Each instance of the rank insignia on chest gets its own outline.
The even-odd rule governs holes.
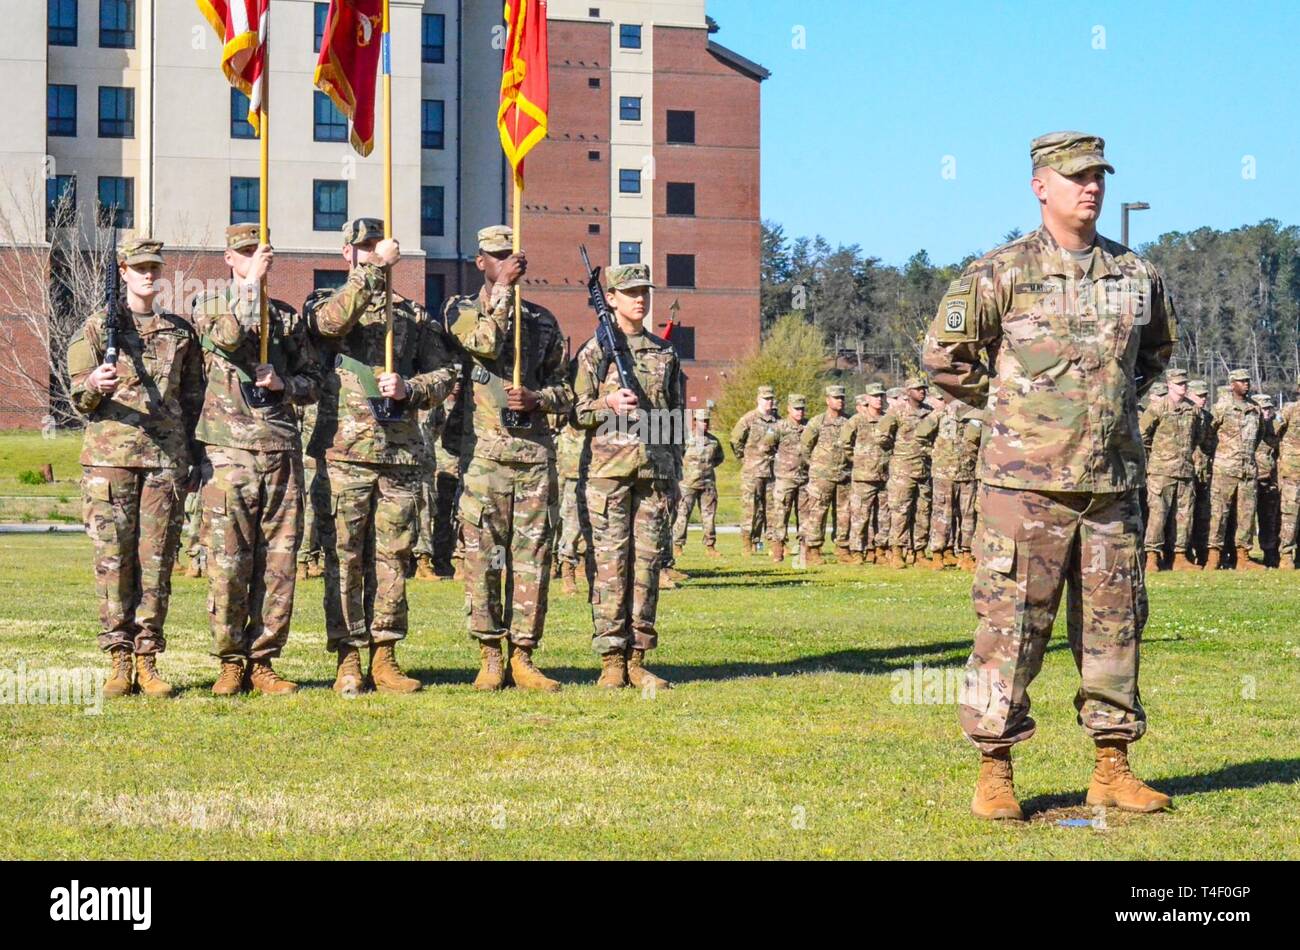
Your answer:
[[[945,330],[954,333],[962,333],[966,332],[967,303],[965,299],[947,301],[945,305],[945,315],[944,322]]]

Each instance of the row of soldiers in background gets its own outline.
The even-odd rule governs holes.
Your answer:
[[[778,420],[774,410],[776,394],[772,386],[759,386],[756,408],[742,416],[731,432],[732,450],[741,461],[741,544],[748,556],[766,539],[773,562],[783,561],[792,516],[805,565],[822,564],[828,519],[839,562],[888,564],[899,569],[915,564],[937,570],[950,566],[973,571],[972,542],[976,525],[975,475],[983,413],[930,390],[924,377],[912,377],[901,387],[886,391],[878,384],[869,384],[856,401],[856,413],[845,414],[845,387],[835,384],[824,387],[825,411],[807,420],[807,398],[800,393],[787,396],[787,417]]]
[[[447,300],[440,324],[413,301],[392,293],[393,372],[386,371],[388,278],[401,253],[377,219],[363,218],[345,224],[343,254],[350,272],[340,289],[313,291],[300,316],[284,302],[268,299],[267,360],[261,359],[259,286],[271,269],[275,253],[251,225],[228,228],[225,259],[233,278],[228,288],[197,297],[189,320],[155,307],[163,263],[161,242],[136,238],[117,252],[125,295],[115,319],[96,311],[71,343],[68,360],[74,401],[87,420],[82,456],[86,525],[92,541],[101,617],[100,645],[112,658],[105,695],[173,693],[157,669],[187,494],[196,497],[192,569],[208,576],[213,653],[221,663],[213,693],[291,693],[298,688],[271,667],[287,642],[297,579],[323,569],[327,648],[338,656],[334,690],[347,697],[368,689],[407,694],[422,687],[397,664],[395,646],[410,629],[405,581],[412,569],[444,574],[453,548],[463,561],[468,632],[480,649],[479,689],[560,689],[531,660],[543,632],[559,502],[553,431],[563,421],[576,430],[583,476],[576,492],[602,687],[667,687],[644,663],[655,645],[659,572],[671,559],[669,511],[681,465],[681,443],[647,443],[637,430],[613,424],[639,411],[670,413],[682,411],[681,369],[668,342],[643,331],[652,284],[645,264],[606,268],[607,299],[632,357],[636,390],[628,389],[593,337],[568,364],[558,323],[546,309],[522,301],[522,385],[514,387],[514,292],[528,265],[505,226],[480,230],[477,264],[485,279],[479,293]],[[451,417],[460,422],[441,434],[446,453],[428,453],[440,426]]]

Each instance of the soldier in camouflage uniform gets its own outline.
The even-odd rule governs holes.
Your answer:
[[[207,545],[203,530],[203,509],[199,490],[187,493],[184,504],[184,523],[182,531],[182,540],[185,546],[188,562],[186,572],[190,578],[200,578],[204,576],[207,565]],[[201,471],[201,478],[206,478],[206,472]],[[205,469],[200,460],[200,469]],[[176,562],[179,566],[179,556]]]
[[[1203,566],[1208,558],[1208,545],[1210,514],[1210,493],[1214,440],[1210,425],[1211,415],[1206,406],[1208,395],[1208,384],[1203,380],[1190,380],[1185,398],[1195,406],[1200,418],[1200,426],[1203,436],[1201,443],[1194,448],[1193,455],[1194,500],[1191,539],[1194,565]]]
[[[1171,370],[1167,375],[1168,396],[1161,398],[1152,398],[1139,420],[1140,431],[1147,453],[1147,484],[1148,514],[1145,540],[1147,573],[1161,568],[1169,519],[1174,519],[1174,554],[1172,566],[1174,570],[1191,570],[1198,566],[1190,559],[1192,522],[1195,503],[1195,478],[1194,451],[1205,439],[1202,413],[1195,404],[1186,398],[1188,379],[1185,370]]]
[[[527,270],[526,257],[512,253],[513,230],[501,225],[479,230],[476,264],[486,280],[477,295],[449,298],[443,315],[468,370],[463,398],[468,412],[460,454],[465,464],[459,510],[465,545],[467,631],[480,647],[481,669],[474,682],[475,689],[496,691],[512,681],[515,687],[555,692],[561,685],[543,674],[531,658],[543,634],[548,601],[552,545],[551,509],[559,494],[554,471],[554,444],[545,414],[569,414],[574,394],[568,380],[563,335],[555,318],[548,310],[526,300],[522,301],[521,387],[512,386],[515,357],[514,289]],[[518,413],[527,425],[507,429],[502,410]],[[508,670],[502,642],[509,645]]]
[[[849,547],[856,561],[860,563],[877,563],[877,545],[883,549],[884,543],[880,538],[881,513],[885,506],[885,489],[891,452],[882,436],[884,389],[879,383],[870,383],[856,400],[855,413],[840,430],[839,440],[843,451],[852,459],[851,479]]]
[[[1261,433],[1256,452],[1257,481],[1256,532],[1265,567],[1278,567],[1279,556],[1280,493],[1278,479],[1278,461],[1280,441],[1276,425],[1273,398],[1266,394],[1253,394],[1252,399],[1259,408],[1261,415]]]
[[[1278,459],[1278,470],[1280,502],[1279,537],[1279,569],[1290,571],[1297,569],[1297,542],[1300,538],[1300,398],[1287,404],[1278,417],[1276,427],[1279,442]],[[1300,380],[1296,381],[1296,392],[1300,396]]]
[[[876,562],[881,565],[888,563],[893,521],[893,513],[890,506],[887,488],[881,497],[879,505],[879,514],[876,540],[877,548]],[[886,389],[884,408],[886,415],[900,411],[908,402],[906,390],[901,386]],[[889,460],[892,465],[893,440],[887,440],[884,446],[889,456]],[[888,470],[886,470],[886,487],[888,480]]]
[[[793,393],[787,396],[787,415],[768,431],[764,438],[774,446],[772,491],[768,522],[768,536],[771,544],[770,555],[774,563],[783,562],[791,515],[795,519],[796,537],[800,537],[800,512],[806,504],[806,488],[808,480],[808,467],[802,451],[801,439],[806,425],[806,398],[803,394]]]
[[[954,566],[967,570],[975,569],[971,549],[975,523],[976,469],[984,414],[955,399],[949,399],[937,413],[937,431],[932,454],[931,474],[933,499],[928,548],[932,565]]]
[[[259,284],[273,266],[273,248],[260,244],[257,225],[241,224],[227,228],[225,260],[232,272],[231,287],[197,297],[192,306],[193,323],[204,353],[206,391],[195,439],[204,444],[211,473],[202,489],[205,530],[210,545],[208,614],[220,673],[213,687],[213,695],[226,696],[249,690],[274,696],[294,692],[298,687],[278,675],[271,664],[287,643],[294,599],[296,556],[303,526],[301,444],[295,407],[317,400],[321,373],[298,313],[280,300],[268,299],[268,362],[260,362]],[[250,406],[245,389],[274,394],[266,407]]]
[[[699,504],[705,554],[711,557],[720,557],[715,547],[716,537],[715,523],[718,499],[715,470],[724,460],[723,448],[716,436],[709,432],[710,409],[696,409],[693,414],[694,424],[690,440],[686,444],[683,455],[683,472],[679,487],[679,500],[674,535],[674,544],[680,554],[686,542],[689,519],[695,506]]]
[[[577,568],[582,562],[585,531],[579,515],[579,498],[581,491],[580,469],[585,433],[573,425],[570,418],[566,416],[565,423],[556,440],[557,475],[560,481],[560,523],[557,556],[561,566],[561,578],[564,594],[577,593]]]
[[[443,404],[446,418],[440,440],[440,449],[436,457],[436,502],[434,526],[434,569],[442,577],[458,578],[455,565],[460,563],[463,550],[463,536],[457,511],[461,485],[462,462],[460,454],[464,439],[465,404],[459,397],[464,388],[464,369]]]
[[[881,436],[892,450],[887,488],[888,501],[891,511],[890,566],[900,569],[907,566],[909,557],[917,558],[928,539],[932,493],[930,478],[930,453],[939,429],[937,415],[925,401],[928,387],[925,378],[910,377],[905,384],[906,398],[887,414],[881,425]],[[939,570],[944,566],[941,558],[926,557],[923,564]]]
[[[1040,669],[1064,587],[1067,597],[1068,637],[1082,681],[1075,700],[1079,721],[1098,748],[1086,803],[1144,812],[1169,807],[1170,799],[1136,779],[1128,765],[1128,744],[1142,737],[1147,725],[1138,687],[1139,645],[1147,614],[1137,493],[1143,482],[1144,454],[1137,428],[1137,400],[1164,370],[1175,342],[1175,314],[1158,272],[1147,260],[1096,233],[1108,170],[1101,138],[1066,131],[1040,137],[1031,144],[1032,187],[1040,205],[1044,226],[973,261],[947,288],[927,335],[923,360],[937,386],[974,407],[987,407],[986,433],[980,453],[980,526],[973,598],[979,622],[959,712],[963,731],[982,754],[973,812],[983,818],[1023,818],[1014,790],[1009,749],[1034,734],[1028,689]]]
[[[325,467],[323,460],[309,453],[308,448],[311,443],[317,416],[317,405],[313,403],[298,407],[299,429],[304,486],[303,501],[303,534],[298,553],[297,581],[323,577],[323,551],[326,545],[333,545],[329,514],[329,499],[326,490],[328,479],[322,474]]]
[[[94,312],[68,345],[71,402],[86,419],[81,457],[85,524],[94,546],[94,570],[102,624],[97,644],[111,655],[112,672],[103,689],[106,698],[125,695],[136,689],[149,696],[168,696],[173,691],[157,672],[156,655],[165,649],[164,626],[169,604],[172,566],[178,551],[184,492],[197,486],[197,449],[192,436],[203,401],[202,354],[192,327],[180,316],[154,308],[163,262],[161,242],[144,237],[127,242],[116,253],[125,295],[117,310],[118,363],[105,364],[106,340],[105,311]]]
[[[756,408],[742,415],[730,432],[730,444],[734,456],[742,462],[741,481],[741,511],[740,530],[743,555],[752,555],[755,544],[762,539],[767,523],[768,503],[771,494],[775,443],[768,437],[777,420],[774,409],[776,393],[771,385],[760,385],[757,391]]]
[[[598,687],[614,689],[628,685],[653,690],[669,684],[645,668],[645,653],[658,645],[656,623],[662,538],[669,512],[670,481],[679,473],[682,446],[662,436],[678,430],[671,424],[672,415],[685,411],[679,360],[669,343],[643,329],[652,287],[648,264],[630,264],[605,268],[606,295],[632,357],[639,394],[621,386],[617,368],[593,336],[577,353],[575,422],[587,432],[583,453],[584,490],[579,507],[590,532],[591,558],[589,581],[593,620],[593,649],[603,658]]]
[[[425,448],[417,411],[438,405],[452,389],[457,374],[444,332],[416,302],[392,293],[394,373],[383,372],[386,343],[386,271],[401,258],[398,242],[383,238],[383,221],[362,217],[343,226],[344,256],[351,268],[346,282],[336,290],[320,289],[309,297],[303,309],[311,337],[326,366],[311,453],[324,456],[336,543],[326,551],[325,606],[327,648],[338,655],[334,690],[344,697],[355,697],[369,683],[382,692],[410,693],[422,688],[419,681],[402,673],[394,647],[408,632],[406,573],[414,542],[416,509]],[[380,422],[370,400],[391,399],[402,411],[397,421]],[[363,679],[359,649],[370,648],[370,674]]]
[[[441,405],[432,409],[421,411],[419,415],[421,433],[425,441],[426,460],[423,465],[421,489],[417,498],[417,538],[414,546],[415,562],[414,577],[421,580],[439,581],[443,579],[434,569],[434,529],[437,505],[437,476],[439,457],[442,453],[438,446],[446,421],[445,409]]]
[[[830,514],[832,535],[837,548],[837,559],[842,563],[852,563],[854,559],[849,549],[851,460],[839,442],[840,432],[848,420],[844,413],[845,391],[843,385],[831,384],[824,388],[826,410],[811,418],[801,437],[801,450],[808,467],[809,478],[806,497],[806,506],[801,513],[801,536],[805,565],[813,566],[823,563],[821,549],[824,543],[826,518]]]
[[[1260,565],[1250,559],[1257,499],[1256,486],[1257,471],[1255,457],[1262,430],[1259,408],[1249,399],[1250,375],[1246,370],[1237,369],[1229,373],[1230,393],[1216,404],[1210,420],[1214,439],[1213,481],[1211,490],[1210,557],[1207,569],[1223,569],[1231,566],[1223,548],[1228,542],[1229,519],[1236,515],[1236,567],[1240,569],[1260,569]]]

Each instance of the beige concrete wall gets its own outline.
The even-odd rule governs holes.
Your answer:
[[[45,39],[46,17],[45,3],[12,3],[13,9],[6,11],[5,29],[0,32],[0,87],[6,90],[6,119],[4,135],[0,137],[0,216],[11,225],[1,241],[40,242],[44,237],[44,208],[44,177],[54,171],[46,168],[46,46]]]
[[[506,176],[503,170],[503,155],[496,123],[503,53],[502,40],[502,3],[462,0],[460,29],[463,54],[461,58],[461,203],[460,244],[462,257],[473,257],[477,248],[476,233],[480,228],[493,224],[508,223],[508,210],[503,200]]]

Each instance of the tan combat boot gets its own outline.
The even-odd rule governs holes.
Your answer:
[[[1265,565],[1251,559],[1250,556],[1250,548],[1239,546],[1236,548],[1237,554],[1237,569],[1242,570],[1266,570]]]
[[[1284,571],[1293,571],[1297,570],[1296,562],[1291,556],[1284,556],[1279,563],[1278,569]]]
[[[1023,813],[1015,796],[1012,765],[1009,751],[993,754],[981,754],[977,785],[971,808],[974,815],[986,819],[1002,819],[1023,820]]]
[[[963,553],[958,560],[958,566],[961,571],[972,572],[976,569],[976,562],[973,556],[968,553]]]
[[[715,545],[710,544],[705,546],[705,556],[712,558],[719,558],[723,555],[717,550]]]
[[[784,542],[779,540],[771,542],[770,554],[771,560],[775,563],[780,563],[784,561],[785,555]]]
[[[677,588],[677,584],[674,579],[672,573],[669,569],[664,568],[659,571],[659,590],[672,590]]]
[[[1148,551],[1145,556],[1145,572],[1148,574],[1155,573],[1160,571],[1160,560],[1159,555],[1155,552]]]
[[[186,571],[186,575],[191,578],[200,578],[204,576],[204,572],[201,561],[197,558],[192,556],[189,559]]]
[[[131,647],[125,646],[119,646],[110,650],[111,669],[109,678],[105,681],[103,692],[104,698],[115,698],[131,694],[134,685],[133,674],[133,660]]]
[[[409,694],[420,690],[422,686],[419,680],[406,676],[398,664],[395,654],[395,642],[372,643],[370,647],[370,663],[369,678],[375,689],[381,692],[399,694]]]
[[[820,547],[814,547],[804,546],[804,559],[806,567],[820,566],[824,563]]]
[[[319,560],[310,560],[307,564],[307,577],[311,579],[323,577],[325,572],[323,566]]]
[[[136,683],[140,692],[149,697],[160,698],[170,697],[173,693],[173,687],[161,677],[156,667],[156,656],[152,654],[140,654],[135,657],[136,663]]]
[[[1204,569],[1209,570],[1219,570],[1224,568],[1224,560],[1222,552],[1219,548],[1210,548],[1209,557]]]
[[[845,564],[849,564],[858,563],[849,548],[845,546],[837,546],[836,559],[838,563]]]
[[[862,551],[861,558],[861,563],[866,564],[873,564],[877,563],[877,558],[875,548]]]
[[[480,642],[481,668],[472,685],[475,689],[483,691],[493,691],[502,689],[505,684],[505,675],[504,660],[500,640],[485,640]]]
[[[1174,556],[1171,566],[1171,570],[1176,571],[1182,571],[1199,570],[1199,566],[1193,562],[1184,552],[1177,552]]]
[[[626,656],[622,650],[616,650],[602,655],[601,659],[602,665],[601,673],[596,685],[603,689],[615,689],[622,688],[628,685]]]
[[[1151,788],[1134,776],[1130,769],[1127,757],[1127,744],[1122,742],[1097,744],[1095,768],[1086,798],[1087,805],[1094,806],[1118,807],[1122,810],[1144,813],[1167,809],[1172,803],[1170,797]]]
[[[239,694],[243,690],[244,680],[244,666],[241,660],[232,660],[222,659],[220,666],[220,673],[212,688],[213,696],[230,696]]]
[[[671,684],[666,680],[654,674],[644,666],[645,650],[630,647],[627,659],[627,676],[630,685],[639,689],[647,689],[654,690],[671,688]]]
[[[889,566],[895,569],[904,569],[908,566],[905,552],[902,547],[892,547],[890,555]]]
[[[416,579],[432,581],[440,580],[439,576],[434,569],[431,556],[426,555],[418,555],[416,561],[416,567],[414,575]]]
[[[281,677],[273,668],[269,658],[259,658],[252,661],[249,665],[247,675],[248,686],[252,692],[268,695],[285,695],[298,691],[298,685]]]
[[[360,695],[364,689],[364,679],[361,666],[359,650],[353,646],[340,644],[337,653],[337,666],[336,679],[332,688],[344,698],[354,698]]]
[[[932,553],[922,552],[918,554],[918,563],[931,570],[940,571],[944,569],[945,565],[942,555],[938,553]]]
[[[947,567],[960,568],[960,562],[952,549],[946,549],[942,554],[943,567]]]
[[[561,569],[561,576],[563,593],[567,595],[577,594],[576,569],[575,565],[569,562],[564,562]]]
[[[511,644],[509,663],[511,677],[515,686],[520,689],[537,690],[549,692],[559,692],[562,685],[557,681],[549,678],[536,667],[531,656],[533,648]]]
[[[307,562],[303,561],[302,562],[298,562],[296,572],[296,580],[301,581],[309,579],[309,571]]]

